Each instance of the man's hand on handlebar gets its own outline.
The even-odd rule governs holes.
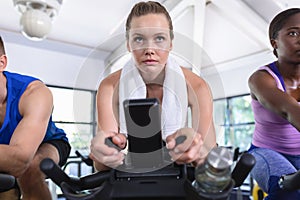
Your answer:
[[[125,155],[124,154],[124,153],[113,147],[107,144],[107,138],[110,138],[110,140],[113,144],[123,150],[126,146],[127,140],[125,135],[116,133],[114,132],[109,132],[99,131],[96,136],[92,139],[91,144],[91,149],[90,158],[95,161],[95,166],[97,170],[101,170],[105,166],[111,168],[115,168],[123,164]],[[103,167],[99,167],[100,165],[104,165]]]

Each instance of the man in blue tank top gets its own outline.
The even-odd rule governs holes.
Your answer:
[[[0,172],[11,174],[17,178],[23,200],[42,200],[51,200],[51,195],[45,180],[45,175],[40,171],[39,166],[41,160],[47,157],[51,158],[60,165],[65,164],[70,152],[70,147],[68,140],[64,131],[56,127],[51,118],[53,106],[53,98],[51,92],[42,81],[32,77],[9,72],[5,71],[7,64],[7,59],[3,42],[0,36]],[[0,193],[0,200],[2,198]]]

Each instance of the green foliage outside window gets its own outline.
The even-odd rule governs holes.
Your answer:
[[[250,95],[245,95],[241,96],[233,97],[223,99],[215,100],[214,103],[214,120],[216,128],[217,134],[217,141],[220,145],[229,146],[235,148],[239,147],[241,151],[247,150],[250,146],[254,129],[254,119],[252,110],[251,105],[251,99]]]

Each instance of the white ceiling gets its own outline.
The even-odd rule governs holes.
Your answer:
[[[138,2],[138,0],[109,0],[111,1],[103,0],[63,0],[59,13],[55,20],[54,19],[52,30],[48,37],[48,39],[85,47],[92,48],[96,46],[112,34],[121,30],[124,20],[134,3]],[[20,12],[19,14],[13,4],[13,0],[0,0],[0,28],[6,30],[17,32],[20,30],[19,24]]]
[[[203,38],[202,47],[210,59],[210,63],[217,65],[221,65],[228,62],[262,52],[270,50],[267,37],[267,26],[271,18],[280,11],[288,7],[300,7],[300,0],[207,0],[203,22],[204,26],[192,28],[195,23],[190,22],[195,15],[196,11],[191,9],[191,5],[200,0],[158,0],[167,6],[173,19],[175,30],[180,33],[188,36],[192,40],[196,38],[199,33],[203,34]],[[102,52],[103,60],[112,55],[112,52],[125,40],[119,34],[124,32],[124,22],[132,6],[141,0],[64,0],[59,13],[53,24],[53,29],[45,41],[39,42],[35,42],[29,41],[20,34],[20,30],[19,21],[20,15],[13,5],[13,0],[0,0],[0,33],[5,35],[7,40],[12,43],[17,43],[23,45],[28,45],[70,53],[84,55],[92,49],[98,48]],[[207,62],[207,66],[211,65]]]

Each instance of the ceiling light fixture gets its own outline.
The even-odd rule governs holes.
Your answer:
[[[23,35],[31,40],[38,41],[45,39],[50,32],[52,27],[52,22],[55,16],[57,16],[61,5],[63,0],[13,0],[14,5],[21,14],[20,21],[21,31]]]

